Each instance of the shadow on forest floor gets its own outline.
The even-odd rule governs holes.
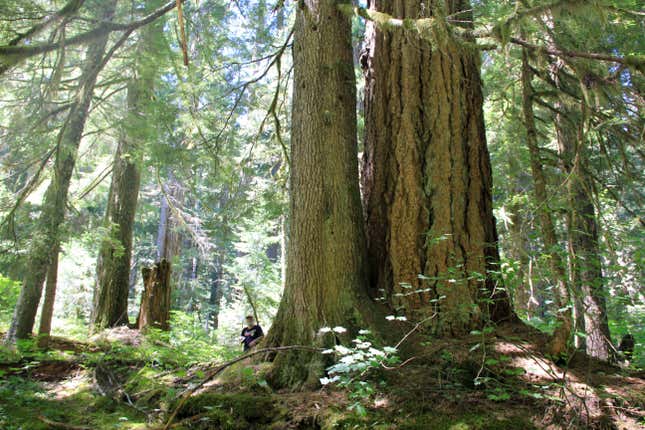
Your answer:
[[[171,427],[175,429],[438,429],[457,430],[552,429],[643,429],[645,424],[645,375],[591,360],[581,354],[573,356],[566,365],[559,366],[539,352],[545,337],[522,325],[507,325],[488,335],[473,335],[458,339],[435,339],[418,335],[409,341],[417,348],[409,348],[408,364],[397,369],[373,371],[369,377],[370,391],[361,395],[329,387],[315,391],[298,392],[272,391],[263,378],[269,364],[240,362],[203,387],[182,406]],[[149,343],[135,330],[121,329],[87,343],[54,338],[47,352],[27,348],[20,354],[0,353],[0,429],[159,429],[181,393],[204,377],[214,363],[185,366],[178,362],[160,363],[158,351],[171,346]],[[348,409],[359,401],[361,408]]]

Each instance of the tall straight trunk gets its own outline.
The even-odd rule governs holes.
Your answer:
[[[114,165],[105,218],[105,223],[110,235],[102,242],[97,264],[97,282],[94,295],[92,322],[94,330],[128,324],[128,299],[130,287],[134,225],[141,178],[140,167],[146,128],[151,126],[149,117],[146,113],[146,104],[151,101],[153,94],[154,78],[158,67],[150,57],[155,47],[155,38],[161,34],[163,22],[159,20],[145,27],[137,44],[137,56],[135,69],[128,83],[124,126],[120,136],[114,160]],[[158,0],[147,6],[149,10],[154,9]]]
[[[579,316],[584,322],[585,337],[584,342],[587,354],[601,360],[609,360],[613,358],[614,353],[609,330],[599,245],[598,238],[598,226],[592,197],[593,181],[587,172],[588,157],[582,121],[577,121],[581,114],[572,110],[563,102],[557,104],[560,113],[555,114],[556,133],[561,164],[566,180],[569,207],[568,214],[569,249],[572,270],[571,279],[578,304]]]
[[[555,355],[565,352],[572,334],[573,326],[572,314],[570,305],[569,288],[567,284],[567,277],[560,251],[555,228],[548,203],[548,199],[546,187],[546,179],[541,162],[533,109],[533,90],[531,85],[532,75],[527,51],[523,49],[522,58],[522,69],[521,76],[523,93],[523,110],[527,143],[529,150],[531,170],[533,176],[535,197],[540,223],[545,254],[549,257],[550,269],[556,284],[554,301],[557,307],[557,325],[549,347],[551,353]]]
[[[124,134],[120,139],[115,156],[112,180],[108,198],[108,204],[105,218],[110,236],[102,242],[97,265],[97,284],[94,297],[94,305],[92,323],[95,330],[100,330],[104,328],[128,324],[128,303],[134,224],[140,184],[140,174],[138,150],[138,142]],[[131,82],[128,88],[128,113],[138,111],[134,87],[138,84]]]
[[[356,125],[356,88],[352,55],[350,18],[337,10],[337,0],[307,0],[301,2],[296,14],[293,50],[294,70],[291,149],[290,217],[287,250],[286,287],[274,323],[267,337],[267,345],[310,345],[325,341],[316,335],[322,326],[343,326],[351,333],[364,324],[368,316],[365,310],[368,300],[365,294],[365,252],[358,179]],[[283,386],[317,385],[325,365],[321,355],[302,352],[287,352],[276,355],[270,377],[272,383]]]
[[[52,259],[52,253],[60,241],[60,226],[64,220],[70,182],[96,82],[102,63],[108,36],[106,35],[93,40],[87,50],[83,65],[79,92],[71,108],[66,122],[60,132],[52,180],[46,191],[41,212],[35,223],[33,236],[26,259],[27,270],[23,279],[22,288],[6,340],[10,342],[27,337],[31,335],[47,271]],[[100,4],[101,11],[98,15],[103,21],[109,21],[114,14],[117,0],[109,0]]]
[[[55,245],[52,255],[52,260],[49,266],[46,277],[44,301],[42,306],[41,315],[38,333],[39,337],[38,344],[42,347],[46,347],[48,346],[52,323],[55,300],[57,284],[60,247],[59,245]]]
[[[366,52],[362,59],[365,75],[365,145],[362,174],[371,286],[373,294],[384,294],[390,304],[418,320],[437,314],[428,324],[439,334],[463,334],[479,326],[487,319],[498,321],[514,317],[508,295],[489,273],[499,268],[496,228],[492,210],[492,183],[490,159],[485,138],[479,53],[446,36],[434,49],[427,40],[398,29],[382,29],[368,22]],[[373,0],[370,7],[398,18],[416,18],[433,15],[441,17],[451,13],[464,21],[473,20],[468,1]]]
[[[525,221],[522,216],[523,202],[519,200],[513,200],[509,206],[510,216],[510,222],[508,227],[509,239],[509,254],[510,258],[518,263],[517,271],[515,274],[515,279],[516,287],[514,292],[513,301],[516,310],[523,312],[529,320],[532,318],[536,302],[528,277],[529,257],[527,251],[529,245],[524,230]],[[516,153],[510,153],[508,158],[510,186],[509,193],[514,196],[522,196],[525,183],[524,174],[520,169]]]
[[[210,308],[207,321],[209,325],[209,330],[217,330],[219,326],[219,317],[221,300],[223,295],[223,267],[222,263],[223,259],[221,255],[218,255],[213,262],[214,267],[211,273],[212,274],[210,290],[209,303]]]

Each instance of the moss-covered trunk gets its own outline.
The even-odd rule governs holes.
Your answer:
[[[60,241],[60,226],[64,221],[70,182],[97,78],[101,68],[108,35],[93,40],[87,50],[82,69],[78,94],[70,109],[68,117],[60,132],[55,159],[53,176],[45,194],[41,212],[35,223],[34,232],[24,266],[30,269],[24,275],[21,291],[7,337],[8,343],[31,335],[47,271],[52,259],[53,252]],[[109,21],[113,16],[117,0],[101,2],[99,15],[102,20]]]
[[[97,284],[95,292],[92,323],[95,329],[99,330],[106,327],[128,324],[128,313],[127,309],[130,278],[134,223],[138,198],[140,181],[140,145],[137,138],[128,133],[127,127],[120,138],[115,156],[113,172],[105,219],[109,234],[102,242],[97,264]],[[138,115],[141,110],[140,89],[136,87],[142,83],[133,80],[128,86],[128,116]]]
[[[526,131],[526,139],[529,150],[531,168],[534,184],[534,191],[544,247],[544,252],[548,257],[551,273],[555,284],[554,297],[557,308],[558,325],[555,330],[550,345],[550,352],[555,355],[565,352],[571,338],[573,327],[573,321],[567,277],[563,260],[561,256],[555,228],[548,202],[546,178],[543,168],[538,143],[533,107],[533,90],[531,85],[532,75],[527,51],[525,49],[522,54],[522,71],[521,75],[523,100],[523,112]]]
[[[356,89],[352,55],[350,18],[338,11],[335,0],[306,0],[297,10],[293,47],[294,73],[292,112],[290,210],[285,291],[274,323],[267,337],[267,345],[310,345],[315,343],[318,330],[324,326],[343,326],[351,330],[361,325],[361,311],[366,303],[366,295],[361,293],[365,285],[365,252],[358,179],[356,124]],[[270,380],[277,385],[316,385],[324,365],[319,355],[299,352],[287,352],[276,355]]]
[[[39,337],[38,342],[39,346],[44,347],[48,346],[52,323],[55,300],[57,286],[58,270],[60,248],[59,244],[55,244],[52,253],[52,260],[49,266],[46,277],[44,300],[42,308],[38,332]]]
[[[556,133],[561,164],[566,181],[568,200],[568,228],[572,286],[584,326],[585,337],[584,344],[588,355],[603,360],[612,359],[614,352],[609,330],[599,244],[598,239],[598,227],[592,195],[593,191],[593,182],[587,171],[588,157],[587,143],[585,139],[580,110],[576,111],[566,104],[558,101],[557,106],[560,112],[555,115]]]
[[[445,33],[432,43],[401,29],[382,29],[368,22],[367,47],[363,59],[366,80],[365,109],[366,133],[362,175],[371,285],[374,294],[384,294],[393,307],[401,308],[416,320],[437,314],[431,323],[436,331],[443,334],[463,334],[478,326],[488,317],[497,321],[513,317],[508,297],[489,273],[498,268],[497,234],[492,209],[490,160],[485,139],[479,53],[454,40]],[[468,1],[444,1],[376,0],[370,6],[399,18],[415,18],[433,15],[438,16],[437,25],[446,14],[456,14],[465,22],[473,19]]]

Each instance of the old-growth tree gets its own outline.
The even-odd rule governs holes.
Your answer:
[[[274,323],[266,341],[268,345],[310,345],[316,342],[317,331],[324,326],[342,326],[351,329],[359,326],[364,317],[360,312],[367,302],[362,290],[365,286],[365,253],[358,180],[356,125],[356,90],[352,54],[350,17],[340,12],[335,0],[308,0],[300,3],[296,17],[293,48],[294,73],[292,109],[290,210],[285,291]],[[273,365],[272,380],[279,385],[316,384],[324,366],[320,356],[305,352],[278,353]]]
[[[95,329],[99,329],[128,323],[128,303],[134,223],[140,184],[140,167],[143,148],[150,126],[146,108],[152,97],[155,73],[157,68],[154,53],[159,49],[162,21],[158,20],[144,28],[136,50],[135,67],[127,87],[127,106],[125,118],[114,159],[112,177],[105,219],[108,235],[102,242],[97,265],[97,283],[94,297],[93,324]]]
[[[32,331],[48,268],[52,260],[52,254],[58,247],[60,240],[60,227],[64,220],[68,199],[68,191],[86,121],[98,75],[102,67],[109,33],[92,40],[88,47],[84,60],[77,94],[70,108],[66,122],[60,132],[55,153],[55,159],[52,179],[46,191],[40,215],[36,221],[35,231],[28,251],[26,267],[29,268],[24,275],[21,292],[14,312],[14,316],[6,339],[9,342],[30,336]],[[97,15],[101,20],[109,21],[114,14],[117,0],[111,0],[101,3]]]
[[[468,28],[473,21],[469,1],[376,1],[370,2],[372,8],[396,18],[435,18],[426,30],[420,29],[418,34],[391,27],[391,21],[368,23],[367,49],[362,59],[366,80],[365,93],[365,116],[366,130],[362,180],[367,231],[370,278],[375,295],[384,293],[391,304],[418,320],[437,314],[431,323],[438,334],[465,334],[488,318],[497,321],[513,317],[508,297],[489,273],[498,269],[497,234],[492,209],[491,168],[484,130],[479,52],[464,40],[458,40],[445,20],[448,15],[455,17]]]

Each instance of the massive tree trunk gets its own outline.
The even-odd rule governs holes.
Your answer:
[[[145,113],[145,105],[152,97],[154,78],[157,67],[150,59],[151,50],[156,46],[154,38],[160,35],[162,23],[158,21],[145,28],[138,44],[137,68],[127,86],[127,106],[124,129],[121,134],[116,152],[105,220],[110,235],[103,240],[97,264],[97,284],[95,290],[92,323],[95,330],[128,324],[128,301],[133,240],[134,224],[140,184],[140,166],[142,155],[142,143],[146,136],[141,136],[142,131],[150,126],[148,117]]]
[[[574,293],[579,304],[576,308],[580,311],[584,324],[586,351],[588,355],[603,360],[612,359],[614,351],[611,341],[607,315],[598,236],[598,228],[592,196],[593,182],[586,170],[588,162],[587,153],[588,149],[584,137],[582,122],[577,120],[582,113],[571,110],[565,103],[557,103],[558,112],[555,116],[556,133],[562,168],[565,175],[569,205],[568,221],[569,247],[572,271],[571,276]]]
[[[463,334],[480,325],[488,318],[498,321],[513,317],[508,295],[489,273],[498,268],[497,234],[492,209],[492,184],[490,160],[485,139],[479,53],[445,35],[432,47],[429,41],[400,29],[382,29],[368,22],[367,50],[361,60],[365,70],[365,115],[366,129],[362,176],[372,294],[384,294],[390,303],[418,320],[437,314],[429,323],[438,334]],[[438,15],[437,25],[446,14],[458,14],[460,21],[473,20],[468,1],[448,1],[374,0],[371,7],[399,18],[418,18],[423,16]]]
[[[551,353],[555,355],[565,352],[572,334],[573,323],[566,272],[561,256],[555,228],[548,203],[546,184],[546,178],[543,170],[538,143],[533,108],[533,90],[531,84],[532,76],[527,51],[525,49],[522,55],[522,69],[521,76],[523,93],[523,112],[530,158],[531,170],[534,182],[534,190],[541,228],[544,253],[548,256],[552,275],[556,285],[554,298],[557,308],[557,325],[549,347]]]
[[[305,0],[297,10],[293,47],[294,69],[291,151],[290,215],[287,248],[286,287],[276,318],[266,341],[268,345],[310,345],[319,343],[317,332],[323,326],[344,326],[350,333],[365,322],[366,314],[361,312],[368,304],[363,290],[365,286],[365,253],[358,179],[356,125],[356,90],[352,54],[350,17],[338,11],[336,0]],[[325,367],[320,354],[299,352],[287,352],[276,355],[270,379],[276,385],[316,385]]]
[[[36,221],[35,230],[26,259],[26,267],[30,269],[25,274],[20,295],[15,310],[11,326],[7,335],[7,342],[12,342],[16,339],[25,338],[31,335],[47,271],[52,259],[52,253],[60,241],[59,228],[64,219],[68,196],[67,195],[79,147],[92,98],[94,88],[102,63],[108,38],[107,34],[94,40],[88,47],[79,84],[79,92],[70,110],[68,118],[60,133],[52,180],[46,192],[40,215]],[[99,17],[104,21],[109,21],[113,16],[117,0],[111,0],[106,2],[101,2]]]
[[[49,342],[51,331],[57,284],[60,247],[57,243],[52,252],[52,260],[49,266],[46,277],[44,302],[43,303],[38,333],[39,336],[38,343],[40,347],[47,347]]]

